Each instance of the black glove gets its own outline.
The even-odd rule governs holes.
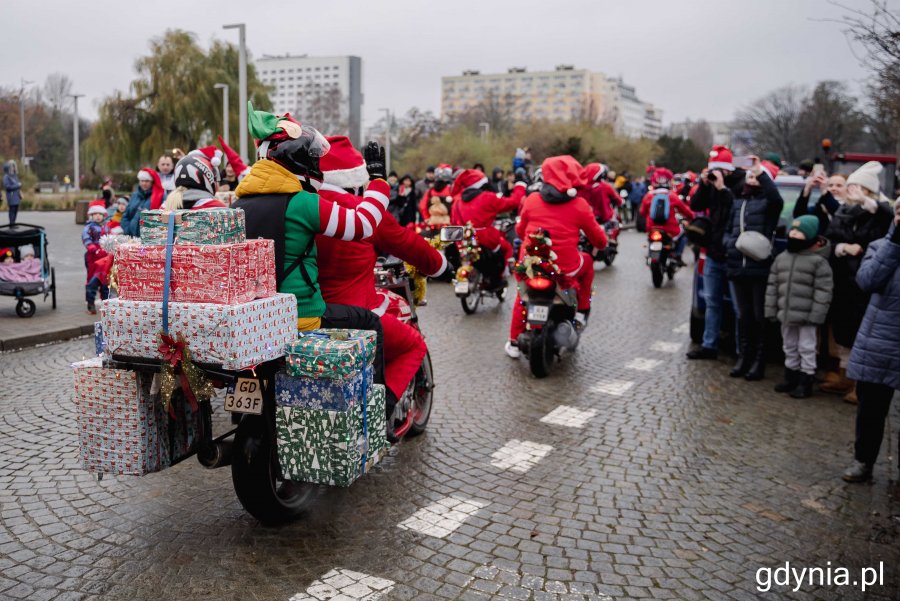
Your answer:
[[[369,175],[370,180],[381,179],[386,179],[386,166],[385,149],[376,142],[373,141],[368,143],[364,151],[364,159],[366,164],[366,168]]]

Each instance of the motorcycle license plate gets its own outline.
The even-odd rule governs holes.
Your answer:
[[[649,248],[652,251],[661,251],[663,246],[661,241],[656,241],[655,242],[651,242]]]
[[[224,410],[231,412],[258,415],[262,414],[263,404],[263,400],[260,382],[254,378],[238,378],[236,383],[228,387],[224,402]]]
[[[454,289],[456,294],[468,294],[469,290],[469,282],[465,281],[456,282]]]
[[[528,322],[540,323],[544,323],[548,320],[550,307],[546,305],[528,305],[527,318]]]

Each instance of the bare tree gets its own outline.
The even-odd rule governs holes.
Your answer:
[[[822,81],[817,84],[810,95],[803,100],[802,109],[796,124],[796,149],[803,158],[810,158],[820,153],[821,139],[828,138],[836,150],[852,150],[863,133],[864,119],[857,108],[857,100],[849,94],[844,83],[833,81]]]
[[[788,160],[799,160],[796,144],[797,126],[798,119],[803,109],[805,90],[802,86],[789,85],[778,89],[755,101],[740,111],[737,116],[736,121],[738,128],[752,132],[754,149],[758,152],[775,151]]]
[[[453,121],[475,128],[481,123],[488,123],[492,132],[505,133],[511,130],[514,123],[517,99],[512,93],[501,94],[489,89],[478,103],[453,116]]]
[[[62,73],[56,72],[47,76],[43,88],[43,95],[46,99],[46,102],[54,113],[59,113],[65,109],[70,101],[69,96],[72,91],[72,82],[68,76]]]
[[[340,88],[336,85],[322,86],[318,84],[308,84],[302,93],[304,105],[303,119],[326,135],[348,135],[349,125],[347,110],[347,98],[341,94]]]
[[[888,8],[888,0],[870,0],[869,10],[851,8],[838,4],[848,12],[841,21],[845,26],[845,34],[852,40],[862,46],[864,54],[859,61],[877,77],[873,86],[871,99],[877,119],[872,125],[885,126],[889,130],[878,135],[891,135],[896,154],[900,154],[900,136],[897,132],[900,128],[900,12]]]
[[[686,129],[686,138],[692,141],[695,147],[702,150],[709,149],[713,146],[713,133],[709,123],[702,119],[695,122],[688,121]]]

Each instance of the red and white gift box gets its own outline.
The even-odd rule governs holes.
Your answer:
[[[297,338],[297,308],[295,295],[279,293],[271,297],[233,305],[169,302],[169,333],[185,335],[193,361],[218,365],[230,370],[239,370],[249,368],[284,355],[285,346]],[[108,353],[125,357],[160,359],[158,335],[162,327],[162,303],[151,301],[130,301],[118,298],[99,303],[101,321],[106,339]]]
[[[172,263],[169,299],[173,302],[236,304],[245,303],[256,298],[270,296],[275,293],[274,242],[266,239],[256,239],[240,243],[220,245],[174,244],[172,250]],[[165,245],[120,245],[116,250],[116,259],[118,279],[118,297],[126,300],[162,301],[164,284],[166,249]]]
[[[166,431],[167,422],[157,395],[150,393],[150,375],[124,370],[104,367],[100,359],[96,358],[74,364],[75,393],[74,400],[77,411],[80,456],[83,467],[90,472],[126,475],[142,475],[157,471],[169,465]]]

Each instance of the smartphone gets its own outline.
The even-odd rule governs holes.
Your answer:
[[[753,164],[752,156],[747,155],[743,156],[734,156],[732,163],[736,168],[747,169],[751,168]]]
[[[813,176],[820,174],[818,173],[823,173],[825,172],[825,168],[823,164],[819,163],[818,163],[813,166],[812,173]]]

